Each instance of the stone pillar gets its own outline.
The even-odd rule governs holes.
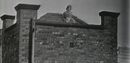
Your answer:
[[[13,24],[15,17],[16,16],[8,15],[4,15],[0,18],[3,20],[3,29],[6,28],[10,27],[12,24],[13,26]]]
[[[107,37],[105,37],[107,40],[112,39],[109,41],[105,41],[104,44],[108,44],[110,46],[107,47],[106,45],[106,48],[109,48],[111,52],[111,54],[110,52],[111,57],[109,61],[107,59],[107,62],[111,61],[110,62],[112,61],[113,63],[117,63],[118,56],[117,51],[118,53],[117,44],[118,46],[117,37],[117,32],[118,18],[117,18],[119,15],[119,13],[110,12],[104,11],[102,12],[99,13],[99,14],[101,17],[101,24],[104,28],[104,34],[107,34],[105,36]]]
[[[15,8],[17,12],[17,24],[19,28],[19,63],[31,63],[30,49],[29,49],[31,45],[29,45],[29,40],[30,42],[29,36],[29,32],[30,26],[29,28],[30,24],[30,21],[34,19],[37,19],[37,10],[39,9],[40,5],[25,4],[18,4]]]
[[[118,28],[117,27],[117,18],[119,15],[119,13],[110,12],[104,11],[100,12],[99,14],[101,17],[101,25],[105,27],[104,28],[110,29],[114,27]]]
[[[28,4],[18,4],[15,8],[17,12],[17,20],[20,21],[24,21],[24,19],[37,19],[37,10],[39,9],[40,5],[36,5]]]
[[[2,52],[6,50],[4,48],[7,46],[2,42],[5,42],[4,37],[5,39],[5,32],[4,34],[5,29],[11,26],[11,24],[12,26],[15,18],[15,16],[9,15],[3,15],[4,16],[1,16],[2,21],[3,19],[3,28],[1,32],[2,36],[0,37],[1,39],[1,44],[3,45],[0,46],[1,50],[0,48],[0,55],[1,53],[0,57],[1,55],[0,59],[0,63],[4,63],[6,62],[2,60],[5,60],[6,56],[5,58],[5,53],[2,54]],[[2,50],[3,48],[3,51]]]

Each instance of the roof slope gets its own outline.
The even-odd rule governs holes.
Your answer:
[[[65,20],[65,19],[62,14],[56,13],[48,13],[46,14],[39,18],[41,19],[38,19],[38,22],[44,23],[48,23],[59,24],[80,24],[83,25],[81,24],[86,25],[88,24],[86,23],[80,19],[75,16],[71,17],[77,22],[75,23],[67,23]]]

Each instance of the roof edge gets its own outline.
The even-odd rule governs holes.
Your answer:
[[[6,15],[6,14],[2,16],[1,17],[2,20],[9,19],[15,19],[15,16],[11,15]]]
[[[104,11],[100,11],[102,12],[99,12],[99,16],[107,16],[118,17],[120,14],[121,13],[115,12]]]
[[[28,4],[17,4],[19,5],[15,6],[15,10],[23,9],[27,9],[38,10],[40,7],[40,5]]]

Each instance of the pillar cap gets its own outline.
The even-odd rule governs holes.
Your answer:
[[[28,4],[19,4],[14,8],[17,10],[21,9],[25,9],[38,10],[40,7],[40,5]]]
[[[15,19],[15,16],[9,15],[5,15],[1,16],[2,21],[3,20],[8,19]]]
[[[103,11],[98,14],[101,16],[108,16],[117,17],[121,14],[120,13],[114,12]]]

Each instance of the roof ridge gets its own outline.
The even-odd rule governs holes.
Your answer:
[[[42,20],[50,22],[59,23],[57,22],[62,23],[60,22],[66,23],[65,20],[65,19],[62,13],[46,13],[45,15],[41,16],[38,20],[42,21]],[[87,23],[80,19],[78,17],[73,15],[72,18],[79,24],[89,25]],[[72,24],[74,24],[73,22]]]

